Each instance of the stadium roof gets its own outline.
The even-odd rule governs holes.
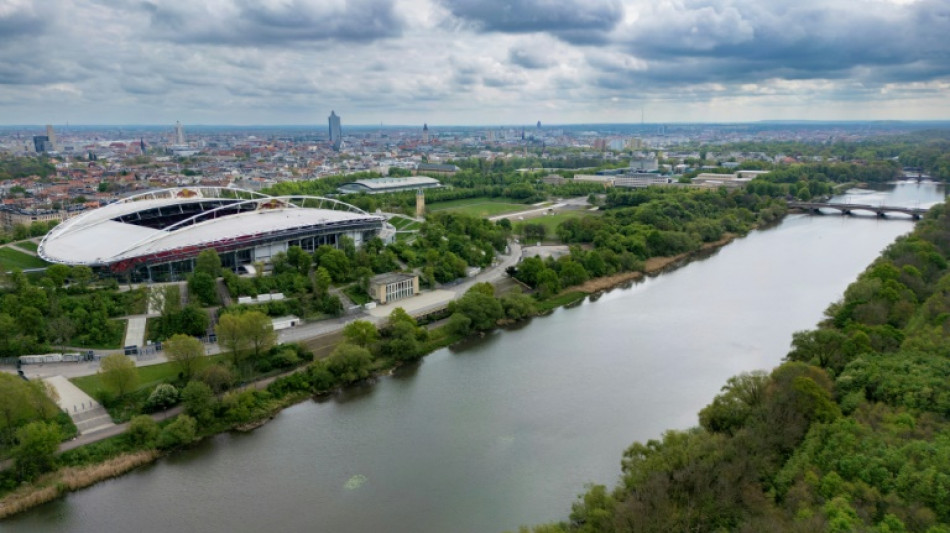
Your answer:
[[[344,224],[352,222],[383,220],[381,216],[370,214],[348,204],[327,198],[299,196],[273,197],[245,190],[208,187],[195,187],[159,190],[130,197],[69,219],[56,227],[43,238],[37,253],[47,261],[70,264],[107,265],[121,260],[194,246],[207,246],[241,237],[271,233],[303,227]]]

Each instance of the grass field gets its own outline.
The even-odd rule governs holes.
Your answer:
[[[4,247],[0,249],[0,270],[7,271],[18,269],[41,268],[50,264],[39,258],[8,247]]]
[[[138,389],[151,388],[161,383],[176,380],[179,373],[179,367],[173,363],[163,363],[154,365],[137,367],[139,378]],[[70,380],[79,388],[94,398],[104,386],[98,374],[79,377]],[[202,368],[224,358],[226,354],[220,354],[201,359],[203,364],[198,368]]]
[[[388,222],[401,231],[410,231],[417,230],[421,227],[421,223],[416,221],[400,217],[393,217]]]
[[[530,206],[512,203],[503,199],[499,199],[484,197],[475,198],[434,203],[427,206],[427,208],[430,212],[453,211],[467,214],[479,217],[487,217],[502,214],[526,210],[530,208]]]
[[[22,249],[29,250],[35,252],[38,250],[38,243],[31,241],[27,240],[25,241],[21,241],[13,244],[18,247]]]
[[[556,230],[557,226],[564,221],[573,218],[579,218],[585,216],[599,216],[586,211],[565,211],[549,215],[534,217],[523,221],[519,221],[513,225],[514,233],[523,237],[523,228],[525,224],[543,224],[547,229],[547,234],[546,241],[554,240],[558,240]]]

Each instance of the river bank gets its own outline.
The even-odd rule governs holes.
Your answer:
[[[127,453],[108,459],[104,462],[81,467],[65,467],[45,475],[34,482],[0,498],[0,520],[9,517],[73,492],[119,476],[175,453],[178,449],[165,451],[151,449]],[[642,271],[627,272],[588,280],[583,284],[566,289],[562,294],[573,293],[593,294],[612,289],[648,276],[653,276],[685,266],[693,259],[704,256],[727,245],[736,239],[737,235],[727,234],[719,240],[704,244],[697,250],[667,257],[654,257],[646,260]],[[231,431],[248,432],[267,424],[285,408],[315,397],[325,398],[353,386],[362,386],[363,382],[376,380],[384,376],[391,376],[396,369],[402,366],[402,362],[391,362],[375,369],[372,375],[362,382],[348,386],[339,387],[313,395],[298,395],[292,398],[281,398],[278,403],[255,419],[230,425],[220,430],[201,435],[197,442]],[[314,359],[326,358],[343,339],[341,334],[320,337],[315,341],[303,344],[316,351]],[[454,337],[443,332],[434,336],[421,358],[441,348],[452,345],[468,337]],[[248,385],[259,390],[280,377],[285,377],[307,369],[305,365],[292,371]],[[123,438],[121,434],[106,438]],[[506,321],[498,327],[511,324]],[[568,303],[575,303],[578,299],[573,299]],[[434,329],[442,330],[441,326]]]

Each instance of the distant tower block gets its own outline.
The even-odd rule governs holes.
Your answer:
[[[342,139],[341,118],[335,114],[335,111],[331,111],[331,115],[328,117],[329,129],[329,139],[334,150],[339,151],[342,146]]]
[[[425,198],[424,193],[422,189],[417,189],[416,198],[416,216],[420,218],[425,215]]]
[[[183,127],[180,122],[181,121],[176,121],[175,130],[175,144],[180,146],[185,144],[185,140]]]
[[[540,130],[542,126],[541,121],[538,121],[537,124],[537,129]]]
[[[426,123],[424,123],[423,131],[422,136],[422,142],[424,143],[428,143],[429,141],[429,132],[428,127]]]
[[[54,151],[58,151],[59,149],[54,130],[52,125],[46,125],[46,135],[48,139],[50,150]]]

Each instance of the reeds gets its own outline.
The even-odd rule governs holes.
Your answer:
[[[40,478],[33,483],[9,494],[0,501],[0,520],[55,499],[68,492],[87,487],[99,482],[116,477],[145,464],[151,463],[161,455],[158,451],[148,450],[118,456],[99,464],[83,467],[64,468]]]

